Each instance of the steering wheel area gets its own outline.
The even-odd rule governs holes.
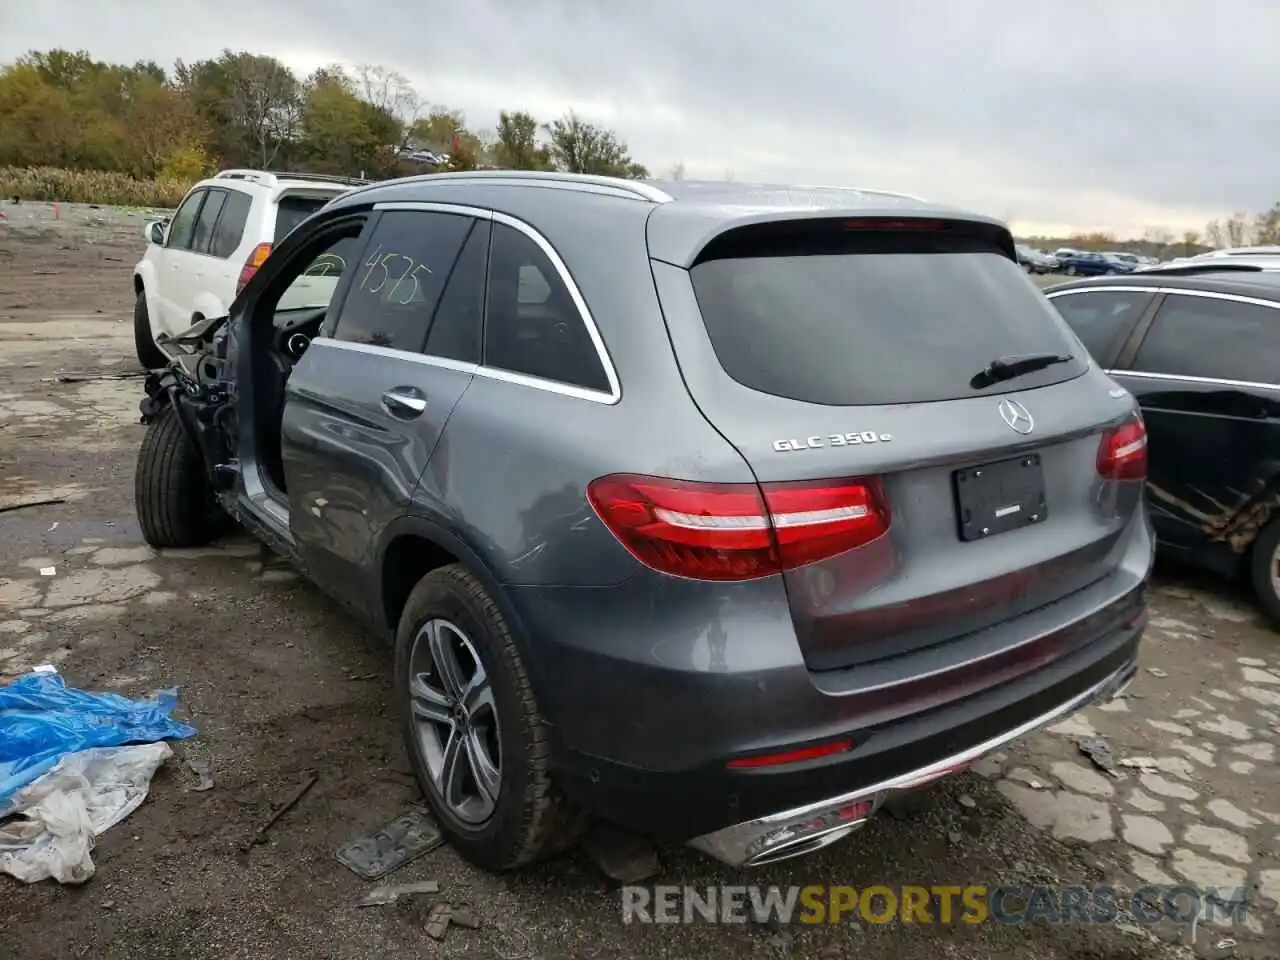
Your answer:
[[[317,335],[324,320],[327,308],[322,307],[304,310],[284,311],[276,317],[276,330],[273,341],[273,350],[284,364],[290,368],[299,361],[313,338]]]

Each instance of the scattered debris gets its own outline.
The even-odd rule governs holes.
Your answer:
[[[1077,744],[1080,751],[1088,757],[1096,767],[1113,776],[1117,776],[1115,769],[1115,760],[1111,746],[1106,740],[1098,737],[1093,737],[1079,740]]]
[[[1139,769],[1144,772],[1150,772],[1158,769],[1158,763],[1154,758],[1146,757],[1129,757],[1118,760],[1118,764],[1123,767]]]
[[[4,505],[0,505],[0,513],[5,513],[30,508],[49,505],[53,505],[66,503],[66,498],[41,498],[43,499],[28,500]]]
[[[960,805],[968,809],[972,809],[976,807],[976,800],[971,796],[967,794],[961,794],[958,799]]]
[[[1152,667],[1147,667],[1146,669],[1149,674],[1159,679],[1167,678],[1168,673],[1160,668]]]
[[[426,813],[420,810],[412,810],[367,836],[348,842],[338,849],[335,855],[338,860],[358,875],[367,880],[376,880],[439,847],[444,841],[443,835]]]
[[[198,783],[190,789],[196,792],[203,792],[213,789],[214,785],[211,763],[208,758],[187,756],[187,764],[192,773],[196,776]]]
[[[78,383],[96,381],[114,381],[143,378],[148,375],[148,371],[142,370],[116,374],[62,374],[52,378],[57,383]]]
[[[369,674],[353,675],[349,675],[344,678],[347,681],[369,681],[379,679],[379,674],[375,673],[367,673]]]
[[[113,693],[92,693],[68,687],[54,666],[42,665],[0,689],[0,743],[6,748],[0,751],[0,818],[9,813],[19,791],[52,770],[65,756],[95,749],[189,738],[197,733],[192,727],[174,720],[171,715],[177,704],[177,690],[162,691],[149,701],[132,700]]]
[[[947,835],[949,842],[954,845],[959,845],[964,837],[959,830],[950,830]]]
[[[297,805],[311,789],[319,779],[319,774],[311,773],[290,798],[276,808],[263,824],[259,826],[244,847],[246,851],[254,846],[265,842],[267,833],[283,815]]]
[[[56,567],[52,566],[48,566],[46,567],[41,567],[39,571],[40,576],[51,577],[56,575]]]
[[[60,521],[56,521],[49,527],[47,532],[52,532],[58,528]]]
[[[658,875],[662,869],[656,848],[648,839],[605,823],[599,823],[594,826],[585,838],[584,847],[588,855],[599,869],[610,878],[623,884],[635,884]]]
[[[397,885],[380,886],[368,892],[358,903],[357,907],[368,907],[386,905],[396,902],[400,897],[418,894],[428,894],[437,893],[439,889],[438,881],[428,880]]]
[[[91,856],[95,838],[130,815],[146,798],[153,775],[173,752],[166,742],[89,749],[67,754],[38,779],[17,791],[5,813],[19,816],[0,827],[0,873],[8,873],[21,882],[34,883],[50,878],[64,884],[82,884],[92,877],[96,869]],[[102,908],[110,909],[108,900]]]
[[[428,916],[425,932],[434,940],[443,941],[451,925],[466,929],[475,930],[480,928],[480,919],[471,907],[465,905],[456,907],[448,903],[439,903],[433,906]]]

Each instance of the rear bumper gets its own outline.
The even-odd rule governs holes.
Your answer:
[[[777,767],[728,769],[729,753],[675,771],[640,768],[560,746],[555,755],[556,778],[572,800],[598,817],[661,839],[687,842],[732,865],[755,865],[813,850],[847,834],[876,809],[890,792],[921,786],[1096,700],[1109,698],[1132,678],[1146,618],[1145,585],[1139,585],[1101,610],[1061,629],[1070,644],[1056,659],[974,693],[871,726],[860,726],[852,716],[841,726],[827,726],[824,736],[853,735],[856,744],[850,752]],[[766,697],[757,695],[753,706],[767,724],[772,708]],[[699,741],[698,724],[685,727],[682,739]]]
[[[987,740],[913,770],[852,791],[729,826],[693,839],[690,845],[732,866],[756,866],[809,853],[835,842],[857,829],[894,793],[919,788],[965,768],[983,756],[1091,704],[1111,700],[1132,682],[1137,666],[1130,662],[1104,679],[1049,710]]]

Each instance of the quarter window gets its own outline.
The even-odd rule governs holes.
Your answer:
[[[598,352],[588,332],[583,317],[560,274],[539,245],[524,233],[503,223],[493,223],[486,308],[485,365],[516,373],[606,393],[611,388]]]
[[[1099,365],[1105,367],[1113,363],[1118,352],[1152,298],[1151,293],[1124,291],[1093,291],[1078,293],[1068,293],[1055,297],[1051,301],[1067,322]]]
[[[1273,307],[1170,292],[1155,319],[1153,326],[1141,345],[1133,365],[1135,371],[1262,383],[1275,383],[1280,380],[1274,358],[1280,354],[1280,310]]]
[[[388,211],[377,222],[362,255],[349,293],[342,305],[335,332],[336,339],[415,352],[421,351],[446,282],[474,223],[473,218],[454,214],[414,211]]]

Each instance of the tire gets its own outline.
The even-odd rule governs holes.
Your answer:
[[[145,292],[140,291],[136,296],[133,319],[135,351],[139,363],[148,371],[167,367],[169,359],[156,343],[150,324]]]
[[[1074,265],[1070,265],[1065,269],[1065,273],[1070,276],[1075,276],[1077,272]]]
[[[154,548],[174,548],[203,546],[215,540],[229,529],[231,521],[227,514],[218,506],[200,453],[183,428],[175,410],[170,405],[148,426],[140,447],[135,476],[135,509],[144,538]]]
[[[421,789],[446,837],[466,860],[489,871],[505,871],[531,863],[572,847],[583,835],[588,821],[570,805],[551,779],[549,729],[541,713],[524,663],[501,612],[480,582],[460,565],[450,565],[426,574],[411,592],[397,629],[395,646],[396,692],[406,750]],[[444,704],[457,699],[448,695],[431,652],[433,631],[453,652],[454,675],[474,679],[467,662],[475,659],[488,677],[488,695],[465,717]],[[496,782],[496,798],[484,801],[478,788],[477,764],[461,751],[462,780],[474,788],[475,799],[449,790],[444,772],[445,745],[457,736],[458,724],[466,731],[459,742],[479,743],[491,780]],[[429,723],[419,716],[426,703],[438,717]],[[438,695],[432,699],[413,695],[430,687]]]
[[[1254,542],[1250,558],[1250,578],[1254,592],[1264,613],[1274,628],[1280,630],[1280,585],[1272,572],[1280,572],[1280,517],[1269,522]]]
[[[1113,276],[1117,275],[1118,271],[1114,269],[1109,269],[1105,272],[1107,276]]]

